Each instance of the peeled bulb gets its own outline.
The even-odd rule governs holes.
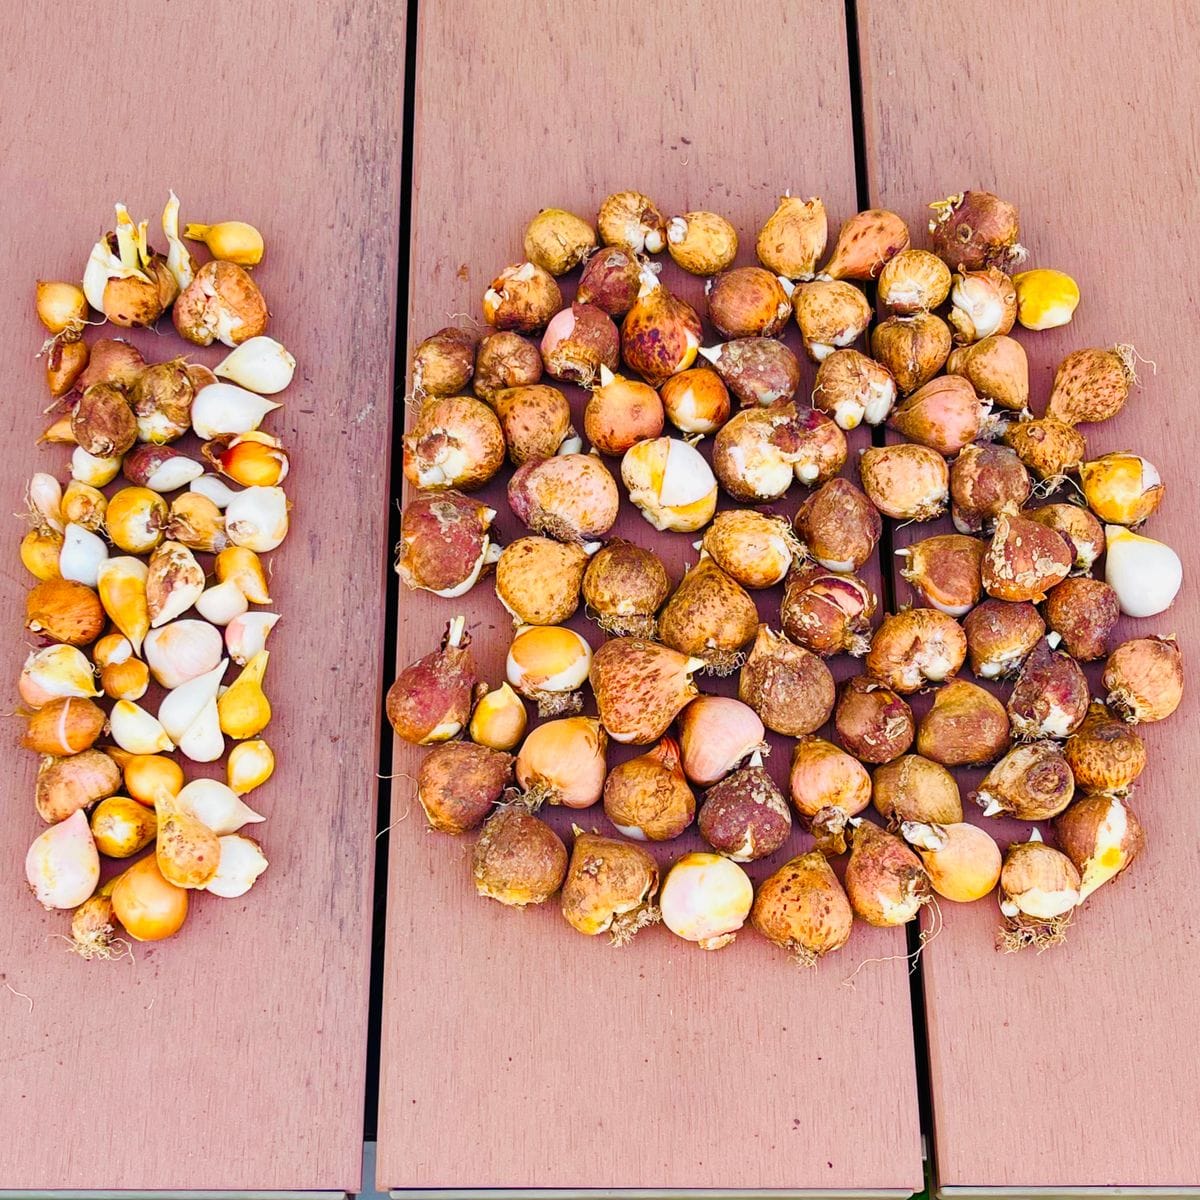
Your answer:
[[[971,902],[982,898],[992,891],[999,879],[1002,865],[1001,851],[989,834],[976,826],[962,822],[943,825],[904,821],[901,827],[905,840],[917,849],[935,891],[942,897],[959,902]]]
[[[230,546],[218,554],[215,563],[216,576],[219,582],[234,580],[249,602],[255,604],[271,604],[266,573],[261,560],[255,552],[240,546]]]
[[[275,758],[270,746],[263,739],[253,739],[241,742],[232,749],[227,760],[227,784],[238,797],[244,795],[265,783],[274,772]]]
[[[281,406],[278,402],[263,399],[260,395],[235,384],[218,382],[202,388],[196,393],[191,410],[192,428],[198,437],[206,441],[224,435],[237,435],[257,430],[266,415]]]
[[[135,800],[121,796],[113,796],[101,801],[92,813],[91,822],[92,834],[99,852],[110,858],[128,858],[149,844],[156,837],[156,819],[149,809]]]
[[[98,567],[98,595],[105,611],[117,627],[129,640],[135,653],[140,653],[144,639],[150,627],[146,588],[148,568],[140,559],[128,556],[105,559]]]
[[[288,510],[290,506],[281,487],[248,487],[234,496],[225,509],[225,529],[231,543],[264,554],[278,547],[287,535],[289,525]]]
[[[234,833],[248,823],[262,822],[266,819],[243,802],[232,788],[216,780],[201,778],[188,783],[176,796],[177,802],[219,836]]]
[[[195,607],[198,614],[212,625],[224,627],[236,618],[248,612],[248,600],[235,580],[228,580],[205,589],[195,600]]]
[[[212,504],[216,510],[223,512],[237,492],[230,488],[219,476],[212,474],[203,474],[189,483],[189,491],[197,495]]]
[[[184,923],[188,910],[188,893],[165,879],[153,853],[137,861],[117,879],[112,892],[113,913],[127,934],[138,941],[158,941],[172,936]]]
[[[271,706],[261,686],[270,653],[264,650],[251,659],[231,686],[218,697],[217,705],[221,729],[228,736],[236,740],[242,740],[256,735],[265,729],[271,718]]]
[[[631,501],[655,529],[688,532],[700,529],[710,521],[715,511],[717,496],[717,482],[706,460],[690,443],[674,438],[661,437],[636,443],[622,459],[621,475]]]
[[[223,659],[216,667],[170,690],[159,705],[159,719],[169,736],[179,741],[200,718],[209,704],[215,701],[227,663]]]
[[[158,719],[134,702],[120,699],[114,706],[110,714],[111,735],[118,746],[132,754],[149,755],[175,750],[175,745]]]
[[[244,895],[267,868],[269,864],[260,846],[254,839],[238,834],[218,838],[220,862],[217,871],[203,886],[208,893],[225,898],[236,898]]]
[[[500,687],[485,694],[476,705],[471,717],[468,733],[472,741],[495,750],[510,751],[519,744],[525,733],[527,722],[527,713],[523,702],[506,681]]]
[[[43,581],[62,577],[60,557],[64,539],[62,534],[54,530],[30,529],[22,540],[20,546],[20,555],[22,563],[36,579]]]
[[[684,773],[694,784],[709,786],[724,778],[755,751],[763,746],[765,734],[763,722],[749,705],[731,697],[704,695],[692,700],[683,710],[679,718],[679,739]]]
[[[196,762],[216,762],[224,752],[225,746],[216,699],[210,699],[201,709],[199,714],[180,739],[178,749],[188,758]]]
[[[88,314],[88,303],[82,289],[75,284],[62,282],[50,282],[39,280],[36,287],[36,309],[38,317],[51,334],[56,335],[72,328],[78,328],[86,322]]]
[[[254,266],[261,262],[264,251],[264,243],[261,233],[250,224],[240,221],[226,221],[211,225],[196,223],[187,223],[183,235],[186,239],[203,242],[215,259],[231,262],[244,266]]]
[[[108,546],[98,535],[76,524],[67,524],[59,554],[59,571],[62,578],[82,583],[93,588],[97,586],[100,566],[108,557]]]
[[[100,873],[99,858],[85,811],[81,809],[39,834],[28,849],[25,862],[26,879],[36,899],[47,909],[62,909],[73,908],[87,900],[96,887]]]
[[[1082,463],[1079,469],[1081,485],[1089,507],[1104,523],[1128,526],[1139,524],[1155,511],[1161,502],[1165,488],[1157,469],[1146,459],[1128,452],[1118,452],[1105,455],[1098,459]]]
[[[173,795],[178,793],[184,785],[184,771],[175,760],[161,755],[132,755],[124,767],[124,780],[126,789],[131,797],[147,807],[153,807],[155,797],[160,790]]]
[[[285,389],[292,382],[297,360],[279,343],[265,334],[249,339],[234,349],[214,369],[214,374],[260,395],[273,395]]]
[[[1105,566],[1105,580],[1117,594],[1122,614],[1134,617],[1148,617],[1162,612],[1171,606],[1182,585],[1183,568],[1179,556],[1166,544],[1132,532],[1123,526],[1109,525],[1104,528],[1107,551]]]
[[[260,611],[245,613],[236,617],[225,626],[225,644],[230,657],[239,665],[244,665],[255,655],[264,649],[268,636],[280,618],[278,614]]]
[[[144,650],[147,663],[157,683],[168,689],[173,689],[214,669],[222,658],[222,640],[220,632],[206,621],[190,619],[171,622],[149,631],[145,637]]]
[[[679,937],[698,944],[702,950],[716,950],[730,944],[750,913],[754,898],[753,885],[743,869],[730,859],[711,853],[693,852],[683,856],[669,870],[662,886],[659,903],[664,924]]]
[[[120,456],[96,456],[77,445],[72,452],[70,468],[72,479],[101,489],[114,479],[120,471],[122,460]]]
[[[524,696],[538,703],[539,715],[546,716],[577,712],[583,704],[579,689],[587,679],[592,657],[590,646],[578,633],[564,626],[525,626],[518,630],[510,646],[507,657],[506,672],[508,682]]]

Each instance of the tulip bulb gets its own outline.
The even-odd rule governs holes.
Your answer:
[[[524,736],[527,724],[527,712],[520,698],[505,681],[499,688],[488,692],[478,701],[472,714],[467,734],[475,743],[496,750],[511,751],[519,744]]]
[[[1015,322],[1017,310],[1017,293],[1012,280],[1002,271],[993,267],[978,271],[966,271],[955,275],[950,296],[952,307],[947,319],[954,329],[956,341],[969,344],[988,337],[1008,334]]]
[[[158,719],[134,702],[120,699],[114,706],[109,717],[111,735],[118,746],[132,754],[147,755],[173,751],[175,746]]]
[[[885,265],[897,254],[907,249],[910,243],[909,231],[903,219],[893,212],[881,209],[871,209],[852,216],[842,225],[833,253],[819,278],[869,280],[877,278]]]
[[[949,826],[963,822],[963,811],[958,784],[951,772],[941,765],[919,755],[909,754],[876,768],[871,785],[871,801],[892,832],[896,832],[906,823],[913,822],[923,825]]]
[[[849,431],[864,423],[877,426],[887,418],[895,403],[897,392],[896,382],[886,367],[856,350],[842,349],[833,352],[822,361],[817,370],[812,396],[813,407],[833,418],[841,429]]]
[[[1035,828],[1029,841],[1010,845],[1005,857],[999,883],[1000,910],[1007,919],[1007,927],[998,935],[997,942],[1002,949],[1012,952],[1028,946],[1043,950],[1064,940],[1066,928],[1080,899],[1080,874],[1066,855],[1046,845]]]
[[[38,770],[35,788],[35,806],[40,817],[48,823],[61,822],[78,810],[89,808],[99,800],[116,793],[121,783],[121,770],[110,755],[95,749],[89,749],[64,758],[44,757]]]
[[[183,788],[185,780],[182,767],[173,759],[158,755],[131,755],[123,769],[125,787],[129,795],[143,805],[153,808],[155,795],[162,789],[174,796]]]
[[[1099,700],[1091,702],[1086,718],[1076,732],[1065,742],[1064,753],[1079,791],[1087,795],[1097,794],[1124,795],[1145,768],[1147,760],[1145,744],[1135,728],[1111,714]]]
[[[659,920],[661,915],[653,903],[659,882],[659,871],[654,858],[642,848],[620,840],[587,833],[575,826],[575,840],[562,892],[562,912],[567,922],[580,933],[590,936],[608,932],[612,946],[624,945],[642,928]]]
[[[1009,745],[1010,727],[1008,714],[999,700],[981,688],[964,680],[955,679],[935,692],[934,703],[918,725],[917,750],[921,755],[945,766],[959,766],[988,762],[1002,754]]]
[[[81,904],[91,895],[99,880],[100,871],[99,858],[86,815],[81,809],[37,836],[29,848],[25,862],[26,879],[36,899],[47,909],[69,909]]]
[[[247,794],[266,782],[274,772],[275,762],[274,754],[268,744],[262,739],[251,739],[240,743],[231,750],[227,762],[227,785],[238,797]]]
[[[244,487],[262,486],[272,487],[282,482],[288,474],[290,463],[281,441],[257,430],[246,434],[231,436],[227,435],[205,444],[201,449],[206,459],[222,474]]]
[[[907,315],[936,309],[947,299],[952,283],[951,271],[938,257],[929,251],[918,249],[904,249],[888,260],[879,273],[877,294],[881,304],[892,314]]]
[[[666,246],[666,221],[657,207],[649,197],[636,191],[621,191],[608,196],[600,206],[597,224],[600,239],[603,245],[619,247],[637,254],[652,254],[661,252]]]
[[[178,750],[193,762],[216,762],[224,752],[224,741],[216,699],[210,699],[200,710],[199,714],[186,730],[178,742]]]
[[[70,471],[72,479],[96,488],[102,488],[112,481],[121,469],[121,456],[100,456],[90,453],[81,446],[76,444],[71,456]]]
[[[261,686],[270,652],[263,650],[251,659],[234,682],[218,699],[217,704],[222,732],[236,741],[252,737],[264,730],[271,719],[271,706]]]
[[[699,211],[673,217],[666,223],[666,236],[667,248],[673,260],[684,270],[696,275],[711,276],[728,269],[736,258],[738,246],[738,235],[730,222],[716,213]]]
[[[525,255],[527,259],[555,276],[561,276],[587,260],[597,247],[597,233],[587,221],[564,209],[550,208],[542,210],[530,221],[525,230],[523,242]]]
[[[39,319],[53,336],[74,329],[79,329],[86,323],[88,315],[88,303],[83,291],[78,285],[62,282],[50,282],[39,280],[36,286],[36,311]]]
[[[257,429],[267,414],[281,407],[280,403],[265,399],[260,395],[232,383],[217,382],[202,388],[196,393],[191,409],[191,421],[193,430],[200,439],[206,441],[226,435],[236,435],[248,433]]]
[[[260,395],[273,395],[285,389],[291,382],[296,368],[296,360],[280,343],[264,335],[249,339],[233,349],[213,370],[216,375]]]
[[[888,927],[906,924],[915,918],[923,906],[932,902],[930,876],[919,858],[901,839],[863,819],[854,824],[851,855],[846,868],[844,885],[855,914],[871,925]]]
[[[1070,804],[1074,794],[1074,780],[1069,764],[1057,744],[1050,740],[1015,746],[985,776],[975,797],[985,816],[1008,815],[1023,821],[1045,820],[1058,815]]]
[[[128,556],[105,559],[98,568],[98,590],[100,601],[105,611],[116,626],[129,640],[135,653],[140,653],[143,641],[150,627],[146,587],[148,576],[148,566],[139,559]]]
[[[825,251],[828,231],[826,211],[823,203],[817,196],[804,200],[789,194],[782,196],[776,209],[767,220],[757,236],[756,251],[759,259],[773,274],[792,280],[811,280],[816,273],[816,264]]]
[[[216,872],[203,887],[210,894],[226,898],[236,898],[245,894],[266,869],[269,864],[259,844],[253,839],[241,834],[234,834],[218,838],[220,863]]]
[[[176,794],[176,799],[179,804],[219,836],[238,832],[245,824],[263,822],[265,818],[245,804],[229,786],[213,779],[201,778],[189,783]]]
[[[1124,642],[1110,655],[1105,665],[1102,683],[1107,692],[1106,703],[1111,710],[1131,724],[1152,722],[1164,719],[1172,714],[1181,702],[1184,684],[1182,655],[1174,637],[1145,637]]]
[[[980,540],[960,534],[944,534],[921,540],[895,553],[903,560],[901,575],[932,608],[955,617],[965,616],[979,601],[982,594],[981,564],[985,546]]]
[[[610,737],[621,743],[648,744],[664,734],[680,710],[699,693],[691,677],[704,662],[653,642],[637,638],[619,637],[607,640],[594,654],[589,675],[601,722]]]
[[[678,743],[670,737],[664,737],[651,750],[617,765],[607,775],[603,791],[605,813],[619,833],[634,840],[664,841],[676,837],[690,825],[695,814],[695,798],[681,767]]]
[[[472,864],[472,873],[478,894],[508,906],[522,908],[530,904],[544,903],[557,891],[565,876],[567,867],[567,852],[561,840],[551,828],[520,804],[500,806],[486,822],[475,847]]]
[[[225,511],[225,531],[231,543],[262,554],[277,548],[287,535],[289,524],[288,512],[290,505],[282,488],[271,486],[254,486],[245,488],[230,501]]]
[[[654,637],[657,632],[656,614],[671,590],[670,582],[662,562],[651,550],[620,539],[613,539],[592,556],[583,577],[582,594],[588,615],[607,633],[619,636],[637,636]]]
[[[1056,819],[1054,829],[1059,846],[1080,873],[1079,904],[1098,888],[1121,873],[1144,848],[1144,831],[1125,798],[1109,795],[1092,795],[1080,799]]]
[[[219,512],[223,512],[229,502],[237,493],[232,489],[218,476],[214,474],[204,474],[189,483],[189,492],[196,495],[213,506]]]
[[[754,899],[753,886],[743,869],[730,859],[711,853],[693,852],[682,856],[669,870],[663,883],[659,901],[663,922],[673,933],[705,950],[717,950],[731,943],[749,915]]]
[[[973,825],[962,823],[937,824],[906,821],[902,825],[903,836],[910,845],[916,848],[935,892],[946,899],[966,903],[981,899],[992,891],[999,880],[1002,868],[1002,856],[999,847],[987,832]]]
[[[1046,415],[1071,425],[1104,421],[1116,415],[1124,405],[1137,378],[1134,368],[1137,353],[1131,345],[1118,345],[1108,349],[1091,348],[1074,351],[1065,357],[1056,372]]]
[[[760,624],[752,647],[741,668],[738,689],[739,698],[751,706],[770,730],[788,736],[799,737],[813,732],[827,721],[832,712],[835,699],[835,685],[831,673],[822,658],[773,631],[765,624]]]
[[[538,703],[539,715],[546,716],[578,712],[583,703],[578,690],[587,679],[592,657],[590,646],[578,633],[564,626],[525,626],[518,630],[510,646],[507,658],[506,671],[508,681],[522,695]]]
[[[790,860],[760,884],[751,915],[752,924],[765,938],[788,952],[795,962],[806,967],[814,967],[820,958],[841,948],[848,940],[852,931],[853,911],[846,894],[824,855],[816,850]]]
[[[659,391],[666,418],[683,433],[707,435],[716,432],[729,416],[730,404],[728,391],[720,376],[716,372],[703,367],[689,369],[671,376],[661,386]]]
[[[44,581],[62,577],[60,559],[64,536],[53,530],[30,529],[20,543],[20,555],[22,563],[37,580]]]
[[[953,676],[965,660],[968,646],[962,628],[950,615],[936,608],[908,608],[886,617],[876,632],[865,660],[867,671],[899,694],[911,694],[933,683],[941,683]]]
[[[711,786],[726,776],[757,750],[764,746],[765,729],[762,721],[752,708],[740,700],[722,696],[704,695],[693,699],[682,711],[679,717],[679,738],[682,766],[687,779],[701,786]]]
[[[636,443],[622,459],[621,475],[632,502],[655,529],[688,532],[700,529],[710,521],[715,511],[717,496],[716,480],[706,460],[690,443],[674,438],[661,437]]]
[[[190,285],[181,291],[172,310],[173,323],[182,338],[197,345],[207,346],[218,340],[227,346],[234,347],[266,332],[269,315],[264,297],[247,271],[233,262],[214,260],[201,265]]]
[[[761,751],[756,748],[746,767],[735,771],[708,789],[699,815],[698,826],[701,834],[713,848],[737,862],[754,861],[768,856],[780,848],[790,835],[792,824],[790,809],[782,794],[763,768]]]
[[[76,647],[65,644],[55,644],[32,652],[25,661],[20,674],[18,690],[22,702],[31,709],[38,709],[58,697],[97,697],[102,693],[96,686],[94,671],[83,652]]]
[[[31,632],[52,640],[78,646],[86,645],[94,641],[102,631],[104,623],[104,612],[97,594],[84,584],[60,578],[52,578],[38,583],[27,595],[25,606],[25,627]]]
[[[620,499],[615,479],[596,454],[569,453],[538,461],[525,463],[514,472],[508,487],[508,500],[514,512],[531,530],[564,541],[588,542],[602,537],[610,530],[618,515]]]
[[[264,649],[268,636],[280,618],[278,614],[266,612],[247,612],[233,618],[225,627],[225,645],[231,659],[239,665],[243,666],[253,657]]]
[[[637,299],[622,322],[620,342],[623,360],[628,367],[653,387],[661,386],[669,377],[692,366],[701,342],[702,328],[700,318],[691,306],[671,293],[648,266],[643,266],[640,278],[641,284]]]

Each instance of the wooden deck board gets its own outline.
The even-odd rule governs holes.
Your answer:
[[[272,867],[251,894],[238,902],[200,896],[180,937],[135,949],[136,963],[83,963],[50,937],[66,930],[66,914],[44,914],[27,894],[20,871],[26,846],[41,827],[32,805],[35,756],[15,749],[20,722],[9,720],[0,842],[0,1040],[0,1187],[20,1189],[357,1189],[360,1174],[375,811],[394,306],[398,234],[403,6],[355,0],[280,10],[187,0],[167,7],[138,1],[111,15],[98,9],[28,8],[8,17],[0,122],[5,202],[0,289],[9,317],[0,491],[5,512],[16,514],[31,466],[65,470],[63,448],[34,449],[45,401],[32,298],[35,278],[78,278],[95,236],[110,224],[115,199],[154,219],[173,186],[189,219],[247,218],[264,230],[268,255],[257,273],[273,311],[272,332],[296,354],[300,369],[271,425],[292,452],[293,530],[275,559],[272,593],[284,620],[272,637],[267,687],[276,711],[267,735],[277,750],[278,773],[254,798],[271,818],[260,830]],[[6,634],[4,708],[11,711],[27,640],[20,623],[28,580],[17,559],[18,522],[9,518],[0,575]],[[134,340],[156,359],[186,351],[167,320],[162,337],[143,331]],[[210,365],[221,357],[218,347],[195,354]]]
[[[654,928],[619,953],[570,931],[553,904],[520,915],[476,898],[468,874],[472,839],[427,833],[410,781],[422,752],[398,744],[393,792],[378,1182],[396,1189],[655,1189],[913,1190],[921,1180],[908,981],[903,961],[869,963],[848,988],[842,982],[862,960],[904,952],[902,934],[858,928],[849,947],[811,974],[800,974],[750,930],[720,954],[707,955]],[[560,205],[590,215],[609,191],[642,186],[670,213],[711,206],[733,220],[743,238],[742,262],[752,262],[754,235],[784,189],[824,195],[835,225],[856,207],[849,90],[842,11],[830,5],[770,3],[732,13],[675,2],[652,9],[630,4],[565,9],[528,2],[502,9],[473,0],[455,8],[423,7],[417,57],[409,345],[446,324],[478,321],[481,295],[495,272],[520,258],[523,225],[541,206]],[[428,652],[449,615],[466,612],[485,677],[498,684],[511,625],[487,579],[461,601],[401,594],[400,665]],[[663,550],[676,580],[695,555],[688,536],[655,534],[625,502],[618,531]],[[497,480],[483,494],[496,510],[501,543],[522,534]],[[702,281],[681,276],[668,261],[663,277],[702,307]],[[690,837],[658,848],[664,862],[696,843]],[[788,751],[779,738],[772,773],[785,779]],[[584,824],[608,828],[602,812],[572,814]],[[762,611],[777,621],[778,592],[764,594]],[[798,487],[777,507],[790,515],[800,501]],[[575,622],[598,645],[596,628]],[[549,818],[562,832],[569,814]]]
[[[1188,659],[1194,659],[1197,633],[1195,508],[1189,345],[1196,312],[1185,241],[1200,212],[1193,184],[1199,162],[1193,117],[1200,91],[1190,66],[1200,42],[1200,20],[1187,6],[1140,8],[1136,15],[1112,3],[1013,4],[996,26],[996,11],[977,3],[866,2],[859,7],[866,135],[872,201],[897,210],[921,229],[927,202],[968,186],[987,187],[1019,203],[1030,264],[1060,267],[1077,277],[1084,297],[1073,323],[1059,331],[1017,334],[1029,352],[1035,413],[1044,407],[1056,364],[1072,348],[1128,341],[1158,367],[1142,366],[1142,385],[1116,420],[1086,429],[1092,454],[1132,447],[1156,463],[1168,485],[1168,498],[1147,529],[1183,554],[1188,582],[1173,610],[1157,619],[1122,622],[1116,639],[1147,633],[1176,633]],[[1200,1087],[1196,1072],[1200,1033],[1187,1015],[1197,976],[1200,921],[1189,901],[1200,822],[1194,802],[1197,696],[1194,686],[1171,720],[1144,730],[1152,758],[1133,802],[1147,830],[1148,848],[1126,877],[1096,894],[1080,914],[1064,946],[1043,955],[1005,956],[991,949],[999,917],[992,903],[946,909],[944,929],[923,960],[938,1177],[943,1188],[1071,1193],[1083,1187],[1186,1188],[1200,1184],[1200,1148],[1193,1134]],[[909,527],[906,541],[935,530]],[[997,35],[1009,49],[997,57]]]

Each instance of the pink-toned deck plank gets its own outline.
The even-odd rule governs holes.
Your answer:
[[[804,974],[750,930],[718,954],[705,954],[655,927],[619,953],[566,927],[554,902],[521,915],[475,897],[468,867],[473,840],[428,833],[410,782],[422,753],[399,743],[393,797],[378,1181],[391,1188],[653,1188],[913,1190],[921,1174],[907,972],[903,961],[867,963],[849,988],[842,983],[864,959],[904,953],[902,934],[858,927],[849,948]],[[500,267],[520,259],[523,225],[541,207],[557,204],[592,216],[604,194],[622,187],[643,187],[669,213],[710,207],[730,217],[743,239],[739,262],[752,263],[755,233],[785,188],[826,197],[834,223],[855,209],[855,183],[842,11],[829,5],[767,3],[734,13],[684,4],[578,6],[553,18],[537,3],[498,7],[476,1],[422,9],[417,60],[409,346],[443,325],[478,323],[481,294]],[[400,664],[429,651],[449,615],[466,612],[481,669],[492,685],[500,681],[511,624],[487,580],[458,602],[401,593]],[[657,547],[677,580],[695,555],[689,536],[656,534],[625,501],[617,532]],[[503,499],[507,470],[481,494],[497,509],[502,544],[524,533]],[[703,310],[703,285],[666,262],[663,278]],[[549,816],[561,833],[571,822],[610,829],[601,810]],[[699,843],[691,836],[656,848],[663,863]],[[771,773],[784,781],[790,745],[777,738]],[[779,592],[760,593],[763,616],[777,622]],[[776,507],[790,516],[801,499],[798,486]],[[598,645],[600,633],[580,617],[573,623]],[[706,678],[705,690],[730,689]]]
[[[335,3],[276,10],[221,2],[139,3],[113,10],[31,7],[12,11],[4,23],[8,71],[0,85],[0,155],[4,163],[2,308],[6,312],[3,511],[16,514],[31,469],[66,471],[64,448],[34,448],[46,402],[32,299],[35,278],[78,278],[95,237],[111,224],[114,200],[155,219],[173,186],[190,220],[248,219],[263,229],[268,250],[258,276],[273,312],[271,331],[296,354],[300,370],[269,425],[292,452],[293,529],[273,561],[272,596],[284,619],[272,637],[267,686],[276,714],[266,735],[277,751],[278,771],[253,799],[270,819],[259,830],[271,867],[249,896],[232,902],[199,895],[185,929],[173,941],[135,948],[136,962],[83,962],[52,937],[66,931],[69,914],[44,914],[25,890],[21,867],[26,845],[42,827],[32,804],[35,756],[16,748],[20,721],[5,725],[6,776],[0,824],[0,930],[0,1189],[357,1189],[360,1174],[375,811],[389,424],[399,188],[403,8],[383,3]],[[22,628],[23,598],[31,582],[17,559],[18,521],[9,517],[0,562],[0,604],[5,614],[4,709],[16,706],[16,677],[30,642]],[[144,330],[133,339],[154,360],[188,351],[166,319],[161,337]],[[222,356],[217,346],[194,356],[210,365]]]
[[[1146,621],[1122,620],[1114,642],[1145,633],[1175,633],[1193,667],[1197,627],[1192,350],[1196,308],[1186,245],[1200,212],[1193,184],[1198,165],[1193,115],[1200,93],[1192,63],[1200,43],[1200,19],[1185,6],[1143,7],[1135,13],[1114,4],[1011,4],[996,25],[996,10],[985,5],[866,1],[859,12],[871,199],[908,217],[921,246],[927,202],[968,186],[987,187],[1019,203],[1030,264],[1064,268],[1078,279],[1084,296],[1072,325],[1048,333],[1016,332],[1030,355],[1033,409],[1042,412],[1057,362],[1072,348],[1130,342],[1158,367],[1141,366],[1142,383],[1116,420],[1086,428],[1091,454],[1132,447],[1157,464],[1167,482],[1168,496],[1146,531],[1173,544],[1185,559],[1185,591],[1170,612]],[[1042,955],[1006,956],[991,948],[999,917],[993,902],[946,909],[944,930],[923,958],[938,1180],[943,1188],[1183,1188],[1200,1186],[1200,1146],[1194,1137],[1200,1033],[1190,1016],[1197,980],[1200,922],[1190,901],[1200,824],[1194,799],[1197,705],[1194,687],[1170,721],[1144,730],[1152,759],[1132,801],[1147,831],[1148,850],[1127,876],[1091,897],[1062,946]],[[925,525],[902,530],[901,542],[936,531]],[[1007,824],[1006,839],[1024,827]]]

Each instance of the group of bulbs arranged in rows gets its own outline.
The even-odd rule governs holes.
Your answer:
[[[1004,947],[1053,944],[1084,899],[1130,864],[1144,840],[1127,794],[1147,761],[1136,725],[1168,717],[1182,697],[1182,658],[1173,638],[1140,637],[1109,650],[1116,619],[1165,612],[1182,584],[1181,562],[1170,547],[1132,531],[1156,510],[1165,489],[1153,465],[1132,452],[1089,458],[1081,426],[1115,415],[1135,382],[1131,347],[1077,350],[1060,364],[1044,416],[1031,415],[1026,353],[1009,331],[1067,324],[1080,297],[1075,281],[1057,270],[1010,271],[1023,257],[1016,208],[988,192],[968,191],[932,205],[929,250],[912,248],[904,220],[879,209],[846,220],[827,261],[824,204],[785,196],[757,235],[758,266],[735,267],[737,231],[715,212],[665,218],[649,197],[629,191],[607,197],[594,224],[562,209],[539,212],[525,231],[526,261],[503,270],[483,295],[484,337],[447,327],[423,341],[413,355],[414,421],[404,441],[405,504],[397,569],[404,583],[453,600],[494,569],[495,592],[516,625],[500,687],[479,682],[463,618],[451,619],[442,645],[400,672],[386,708],[399,737],[430,748],[418,769],[417,796],[432,829],[457,836],[478,829],[473,875],[479,894],[516,907],[560,897],[564,917],[577,931],[621,941],[654,920],[707,950],[728,944],[745,921],[808,964],[847,942],[854,917],[882,927],[909,923],[934,896],[972,902],[998,890]],[[919,604],[876,619],[878,598],[859,572],[876,551],[884,519],[924,523],[950,510],[957,533],[926,537],[901,552]],[[674,586],[654,546],[609,537],[621,503],[617,478],[651,527],[695,536],[700,558]],[[984,828],[966,821],[953,766],[991,764],[974,797],[985,815],[1053,823],[1054,847],[1039,831],[1003,850]],[[665,250],[682,270],[707,277],[705,317],[724,341],[705,348],[701,313],[668,289],[652,256]],[[510,459],[507,503],[529,532],[502,548],[493,541],[495,510],[468,494],[494,477]],[[600,802],[618,838],[577,828],[572,851],[537,813],[544,803],[584,810]],[[789,840],[794,813],[816,843],[754,888],[741,863],[771,856]],[[849,429],[886,423],[906,440],[863,450],[855,483],[843,476]],[[643,843],[677,838],[696,821],[712,852],[683,854],[662,876]],[[785,796],[762,765],[766,729],[795,739]],[[809,405],[796,402],[801,364],[779,336],[793,318],[817,371]],[[738,671],[737,697],[700,694],[695,675]],[[777,629],[761,621],[752,592],[784,584]],[[581,606],[607,636],[597,649],[566,623]],[[825,660],[842,652],[861,658],[861,672],[837,686]],[[560,381],[588,389],[580,438]],[[1103,697],[1092,698],[1079,662],[1104,658]],[[790,518],[773,509],[796,481],[809,491]],[[608,741],[652,748],[609,768]],[[905,697],[933,688],[933,707],[917,722]],[[1005,703],[965,675],[1015,683]],[[573,303],[564,303],[557,277],[582,267]],[[589,683],[597,716],[578,715]],[[877,323],[863,284],[871,281],[882,316]],[[527,702],[546,720],[527,731]],[[829,864],[850,849],[842,879]],[[837,743],[816,736],[831,717]],[[715,511],[722,490],[738,506]],[[1091,571],[1106,550],[1104,581]]]
[[[179,203],[173,192],[161,219],[169,250],[165,257],[149,247],[147,221],[136,224],[118,203],[115,228],[94,245],[81,282],[38,282],[35,311],[51,337],[43,348],[53,418],[40,441],[72,446],[66,485],[48,471],[33,474],[27,494],[30,527],[20,545],[21,560],[36,581],[27,595],[24,626],[39,642],[21,668],[18,689],[26,726],[21,744],[40,755],[34,807],[48,827],[34,839],[25,860],[28,885],[45,908],[73,910],[70,945],[84,957],[111,957],[127,948],[117,929],[139,942],[168,938],[183,925],[195,889],[225,898],[243,896],[268,866],[261,845],[241,830],[265,819],[242,799],[270,777],[276,760],[263,734],[272,716],[264,684],[269,654],[265,643],[279,616],[269,610],[271,564],[261,557],[281,545],[288,531],[290,505],[282,487],[290,462],[281,441],[259,428],[294,375],[295,359],[266,333],[269,309],[250,271],[264,255],[261,234],[242,221],[186,228],[184,237],[204,242],[214,257],[199,265],[178,234]],[[84,337],[91,325],[153,326],[169,311],[178,334],[191,345],[231,347],[213,370],[180,356],[150,364],[128,340]],[[188,776],[187,763],[217,763],[227,752],[226,780]],[[127,861],[149,847],[149,852],[102,882],[101,857]],[[198,453],[180,448],[188,434],[198,439]]]

